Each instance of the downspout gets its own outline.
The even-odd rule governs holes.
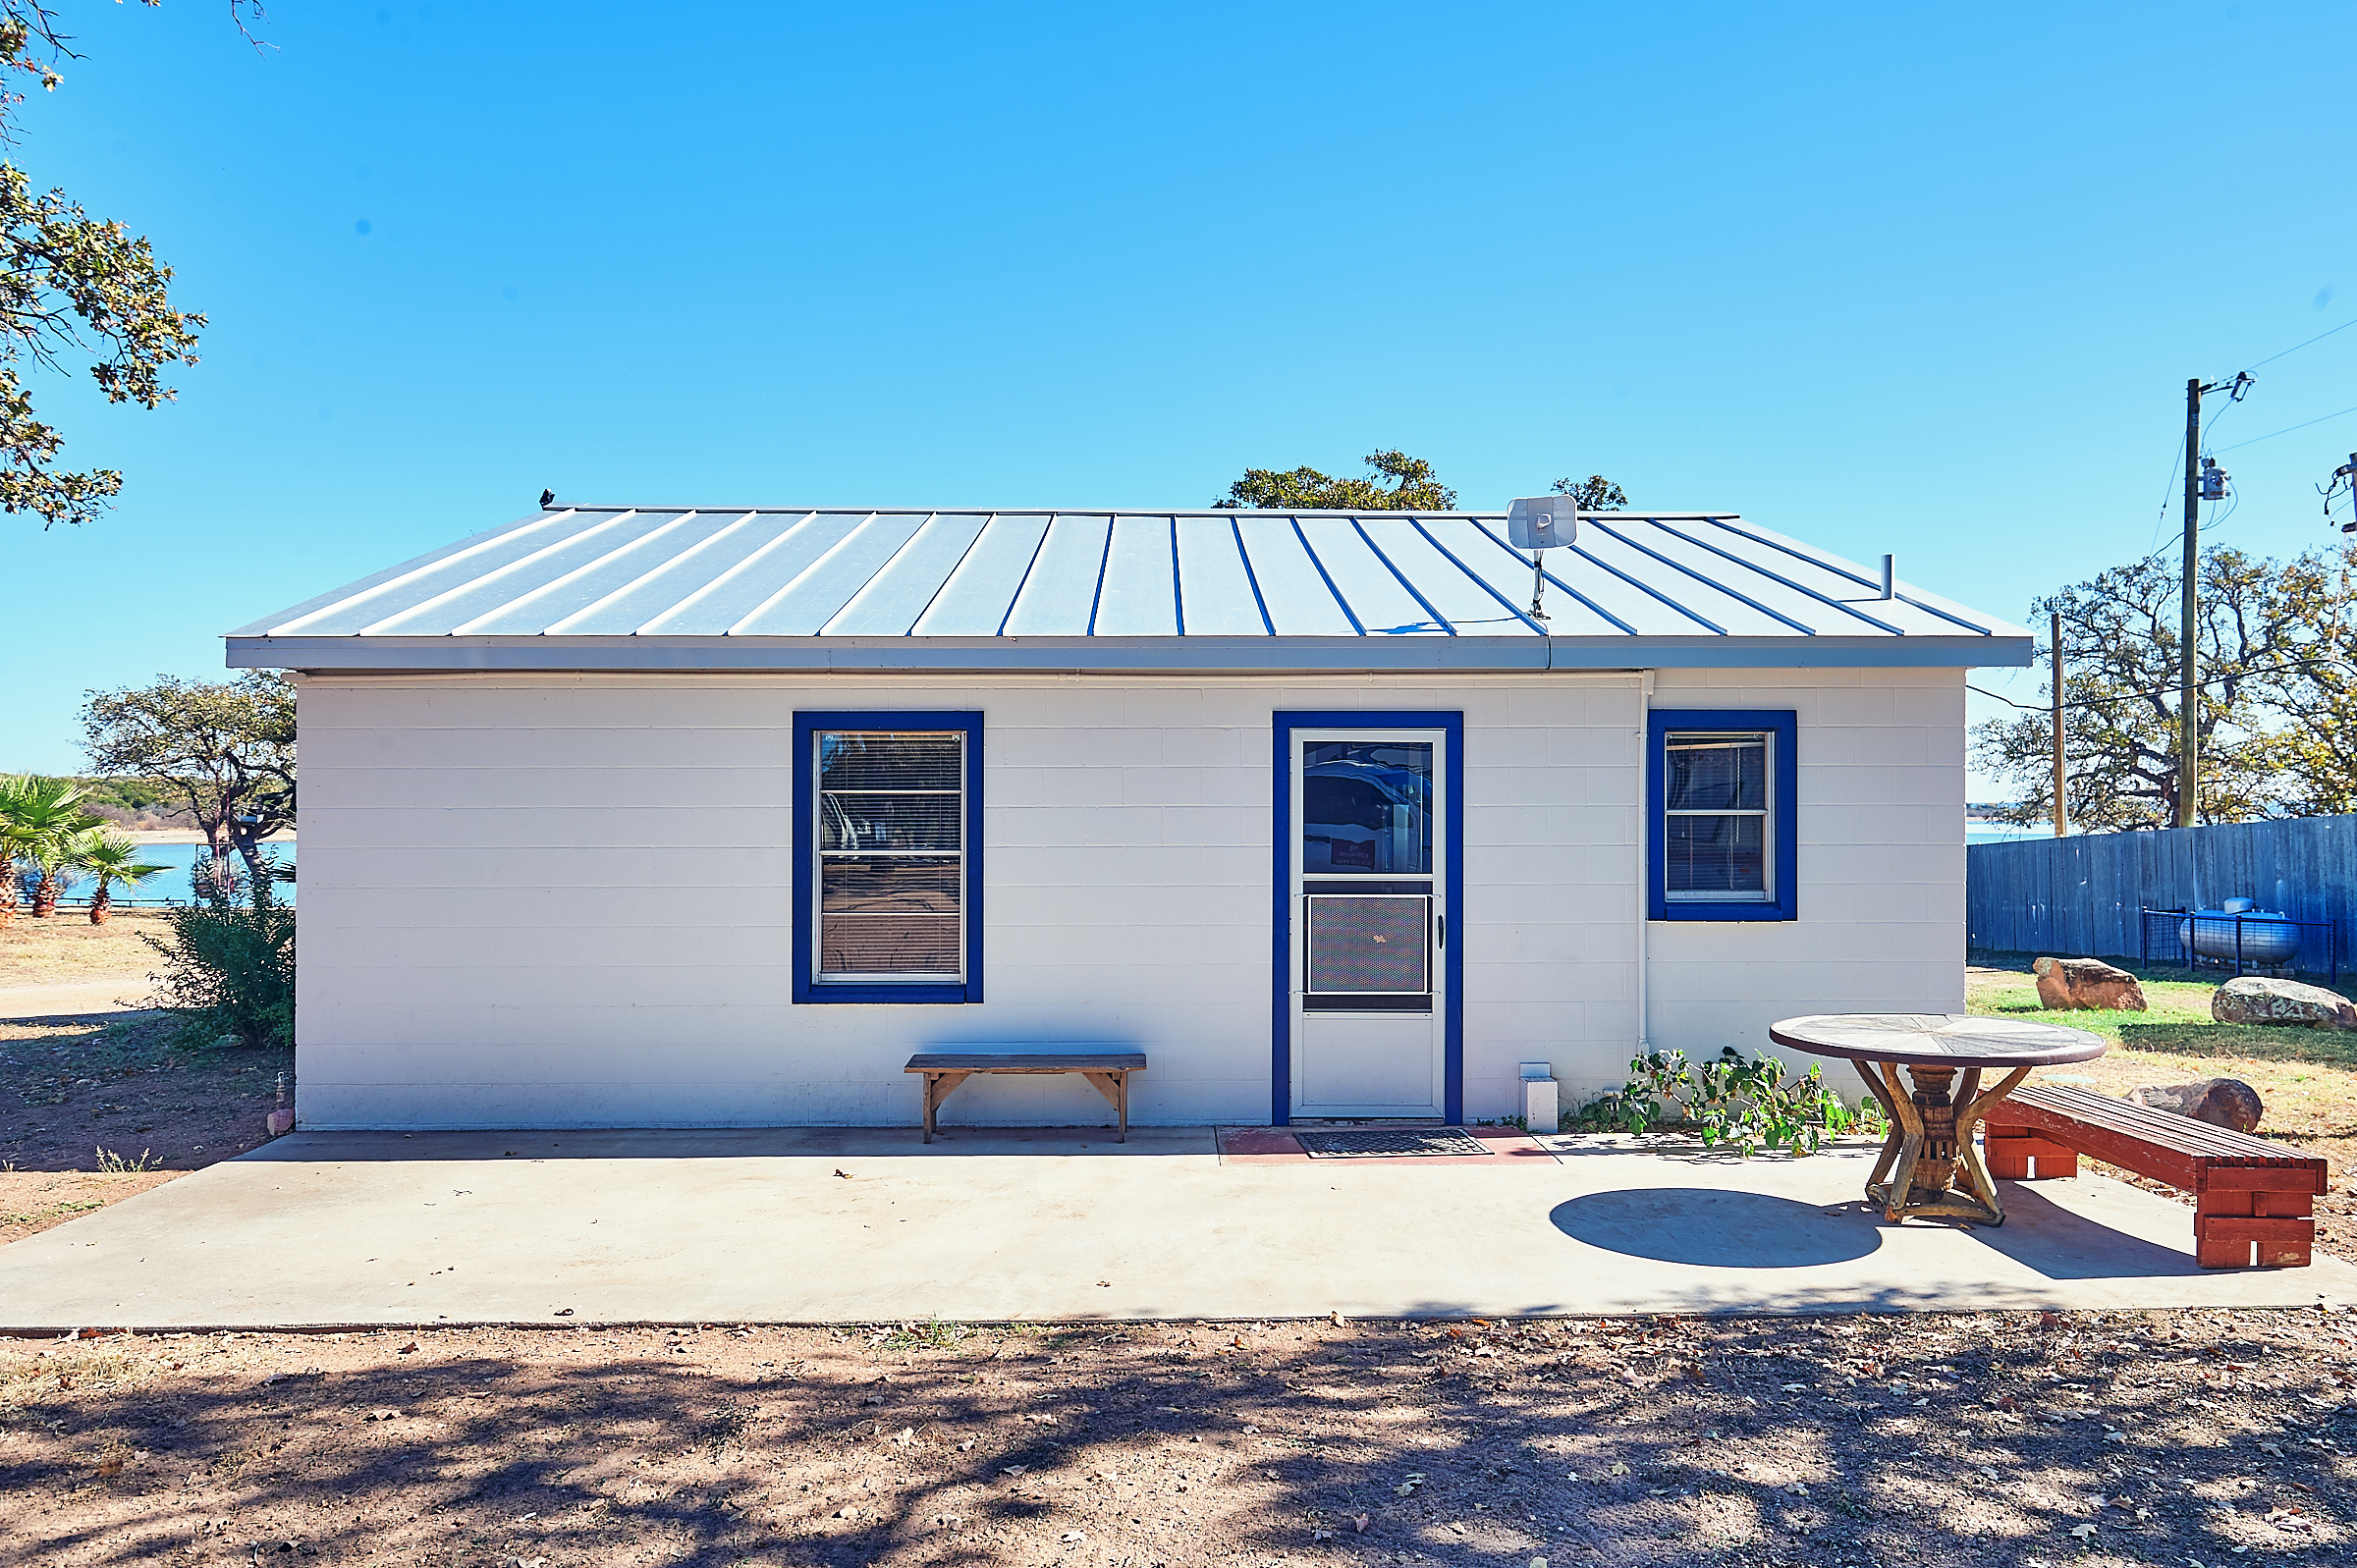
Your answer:
[[[1639,672],[1637,715],[1636,823],[1635,947],[1635,1054],[1641,1056],[1649,1053],[1649,973],[1648,950],[1650,889],[1648,855],[1650,839],[1648,769],[1650,765],[1649,714],[1656,673],[1649,669]]]

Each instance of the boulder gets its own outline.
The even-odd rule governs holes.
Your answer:
[[[2141,1087],[2127,1093],[2128,1101],[2240,1132],[2252,1132],[2257,1128],[2265,1108],[2255,1089],[2239,1079],[2214,1078],[2184,1084]]]
[[[2331,991],[2295,982],[2257,976],[2240,976],[2225,983],[2213,995],[2212,1011],[2215,1022],[2357,1030],[2357,1004]]]
[[[2042,1006],[2051,1009],[2106,1009],[2135,1011],[2147,1011],[2147,1002],[2137,979],[2126,971],[2094,958],[2060,958],[2043,955],[2034,960],[2033,970]]]

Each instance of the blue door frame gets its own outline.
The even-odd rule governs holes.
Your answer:
[[[1444,1118],[1452,1126],[1462,1122],[1463,992],[1462,988],[1463,870],[1463,717],[1461,712],[1274,712],[1273,716],[1272,1125],[1289,1125],[1291,1035],[1292,861],[1296,845],[1291,804],[1296,730],[1438,730],[1447,733],[1443,771],[1445,865],[1442,881],[1444,904],[1453,926],[1443,933],[1442,971],[1444,978]]]

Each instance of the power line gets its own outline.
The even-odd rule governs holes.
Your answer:
[[[2197,685],[2208,686],[2267,675],[2322,666],[2338,666],[2346,670],[2357,671],[2348,661],[2329,656],[2320,658],[2295,661],[2287,664],[2242,670],[2197,681]],[[2070,699],[2061,704],[2066,709],[2102,708],[2125,703],[2146,701],[2153,697],[2170,694],[2178,687],[2172,682],[2169,686],[2130,692],[2110,697]],[[2044,714],[2051,711],[2052,703],[2025,704],[1966,681],[1967,689],[2026,712]]]
[[[2312,338],[2245,367],[2247,369],[2253,369],[2273,361],[2357,325],[2357,318],[2330,329]]]
[[[2234,450],[2268,440],[2324,422],[2357,412],[2357,406],[2274,432],[2220,449],[2220,453]],[[2356,321],[2349,325],[2357,325]],[[2163,509],[2165,511],[2165,501]]]

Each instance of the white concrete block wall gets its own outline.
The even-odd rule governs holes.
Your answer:
[[[469,675],[309,677],[301,688],[303,798],[299,1035],[300,1117],[308,1126],[912,1123],[919,1094],[900,1065],[913,1050],[1101,1044],[1145,1049],[1155,1064],[1132,1088],[1139,1122],[1266,1121],[1270,1108],[1270,714],[1283,710],[1457,710],[1465,715],[1465,1069],[1467,1116],[1514,1114],[1519,1060],[1551,1059],[1569,1100],[1619,1080],[1634,1042],[1640,695],[1634,676],[1152,678]],[[1650,926],[1653,1042],[1710,1053],[1726,1042],[1757,1050],[1773,1017],[1813,1010],[1961,1007],[1963,742],[1961,672],[1664,672],[1656,707],[1792,707],[1800,712],[1800,920],[1787,924]],[[974,1007],[791,1004],[792,719],[796,709],[974,709],[985,713],[985,1002]],[[1078,1079],[973,1080],[958,1092],[952,1120],[1097,1121],[1103,1103]]]

